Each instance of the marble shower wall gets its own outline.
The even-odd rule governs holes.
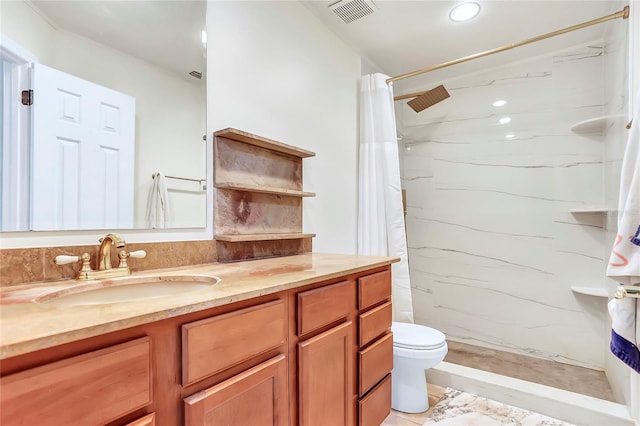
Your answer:
[[[572,293],[571,286],[604,288],[605,229],[602,213],[570,213],[571,209],[603,206],[603,132],[574,132],[572,125],[604,114],[603,65],[604,43],[593,43],[445,82],[451,98],[418,114],[403,106],[403,183],[407,193],[407,233],[416,322],[441,329],[449,339],[594,368],[604,367],[604,298]],[[508,101],[503,107],[491,106],[499,98]],[[510,123],[500,124],[499,119],[509,117]]]

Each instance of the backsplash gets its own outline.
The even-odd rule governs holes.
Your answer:
[[[96,263],[98,244],[84,246],[52,247],[11,249],[0,249],[0,287],[33,283],[73,279],[81,267],[80,262],[58,266],[54,262],[54,258],[58,255],[64,254],[71,255],[79,255],[85,252],[92,254],[92,268],[96,268]],[[139,271],[219,262],[219,258],[215,240],[197,241],[138,243],[127,243],[127,250],[131,251],[140,250],[146,250],[146,257],[141,259],[129,259],[129,264],[133,272]],[[300,246],[298,253],[312,252],[312,238],[300,239]],[[280,253],[276,244],[269,245],[270,253],[262,257],[280,256],[291,253]],[[113,265],[117,264],[117,250],[113,250],[112,257]]]
[[[64,254],[71,255],[80,255],[85,252],[90,253],[92,257],[92,268],[97,269],[95,264],[97,256],[98,244],[83,246],[7,249],[0,250],[0,286],[6,286],[30,283],[74,279],[81,266],[80,262],[59,266],[54,263],[54,258],[58,255]],[[168,242],[152,243],[133,243],[127,244],[127,250],[131,251],[140,250],[146,250],[146,257],[141,259],[130,259],[129,264],[133,272],[138,271],[216,262],[218,260],[215,241],[211,240],[199,241]],[[117,250],[112,250],[113,264],[116,265]]]

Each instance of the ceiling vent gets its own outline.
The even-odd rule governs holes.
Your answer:
[[[371,0],[341,0],[329,6],[329,8],[341,18],[347,24],[371,14],[378,10],[377,8]]]
[[[202,77],[202,73],[198,71],[194,70],[190,72],[189,75],[198,79],[201,79]]]

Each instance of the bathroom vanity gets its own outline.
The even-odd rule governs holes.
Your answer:
[[[390,411],[393,352],[391,330],[391,258],[309,254],[225,264],[200,265],[134,274],[138,276],[176,275],[215,276],[221,280],[209,288],[134,302],[63,306],[32,302],[48,293],[79,284],[73,281],[28,285],[2,290],[2,353],[0,391],[2,425],[32,424],[45,425],[79,424],[140,425],[379,425]]]

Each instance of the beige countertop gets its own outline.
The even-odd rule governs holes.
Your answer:
[[[42,349],[139,325],[294,288],[344,275],[391,264],[398,258],[308,253],[299,255],[231,263],[218,263],[145,271],[131,274],[136,277],[152,277],[160,275],[198,275],[221,278],[219,282],[205,289],[185,292],[177,295],[155,297],[136,301],[94,305],[60,306],[34,302],[45,295],[89,283],[85,281],[70,280],[0,288],[0,360]]]

